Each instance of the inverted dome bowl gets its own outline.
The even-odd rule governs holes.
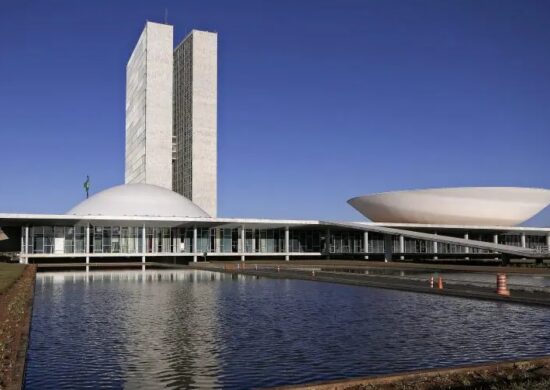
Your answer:
[[[143,216],[166,217],[191,217],[208,218],[209,216],[205,211],[188,199],[177,193],[167,189],[158,186],[146,184],[126,184],[109,188],[96,194],[80,203],[66,213],[67,214],[86,216],[91,215],[114,216]]]
[[[550,204],[550,190],[533,188],[509,187],[462,187],[388,192],[362,196],[349,199],[348,203],[366,217],[375,222],[432,224],[463,225],[514,226],[522,223],[535,215]]]

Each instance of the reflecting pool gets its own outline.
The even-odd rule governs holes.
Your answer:
[[[263,387],[495,360],[531,357],[550,354],[550,310],[545,308],[308,281],[272,279],[184,270],[180,271],[146,271],[38,274],[26,374],[26,389],[121,388],[240,388]]]

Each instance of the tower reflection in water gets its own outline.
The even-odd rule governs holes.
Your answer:
[[[547,330],[550,314],[546,308],[308,281],[248,277],[197,271],[147,271],[38,274],[25,384],[27,389],[64,388],[234,388],[267,387],[489,361],[517,359],[550,354],[550,337]]]

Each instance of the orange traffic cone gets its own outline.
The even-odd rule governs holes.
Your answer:
[[[507,275],[505,274],[497,274],[497,294],[499,295],[506,296],[510,296],[510,292],[507,287]]]

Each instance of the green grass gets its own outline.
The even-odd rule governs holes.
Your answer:
[[[10,287],[21,275],[26,265],[18,264],[10,264],[0,263],[0,293],[2,293]]]

